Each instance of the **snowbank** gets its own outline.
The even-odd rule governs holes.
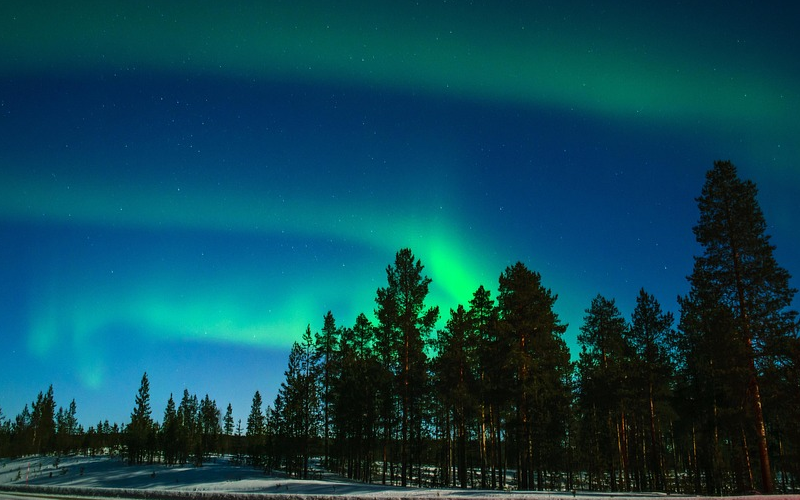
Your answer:
[[[254,468],[234,465],[225,460],[209,463],[199,468],[188,466],[167,467],[162,465],[146,466],[128,466],[120,458],[98,457],[30,457],[0,462],[0,490],[34,493],[84,496],[98,498],[132,498],[136,499],[193,500],[251,500],[266,497],[270,500],[296,500],[301,497],[305,500],[341,500],[342,496],[357,500],[367,500],[379,498],[426,500],[446,498],[453,500],[507,499],[516,500],[527,498],[566,500],[573,497],[573,493],[543,492],[505,492],[478,490],[402,488],[351,482],[329,475],[316,480],[299,480],[265,474]],[[663,494],[616,494],[579,492],[576,496],[592,500],[636,498],[664,498]],[[732,500],[800,500],[800,496],[745,497],[728,497]]]

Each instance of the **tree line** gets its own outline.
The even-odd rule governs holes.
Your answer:
[[[679,298],[679,318],[663,310],[655,296],[641,289],[628,319],[611,299],[598,294],[586,310],[578,339],[580,351],[574,363],[562,335],[567,329],[553,309],[558,296],[542,285],[542,276],[519,262],[500,273],[496,298],[481,285],[468,303],[450,310],[443,329],[436,331],[441,311],[426,302],[431,281],[411,249],[401,249],[386,270],[387,284],[376,291],[374,321],[360,313],[352,326],[340,326],[330,311],[324,317],[322,330],[313,334],[309,326],[291,349],[284,380],[275,399],[267,408],[256,391],[244,430],[240,421],[234,426],[230,404],[223,418],[215,401],[185,394],[177,407],[171,396],[160,424],[153,419],[145,373],[129,423],[121,428],[100,424],[84,433],[75,422],[75,406],[56,412],[51,388],[12,422],[1,419],[0,450],[4,455],[118,449],[132,463],[201,464],[212,455],[226,454],[238,461],[304,478],[314,473],[313,458],[324,468],[356,480],[386,484],[532,490],[655,491],[715,495],[750,491],[797,492],[800,488],[800,341],[789,273],[776,263],[754,183],[741,180],[731,162],[715,162],[697,200],[701,218],[693,229],[703,253],[695,258],[688,295]]]

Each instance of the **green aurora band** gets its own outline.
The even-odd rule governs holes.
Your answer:
[[[464,8],[457,2],[419,5],[349,2],[266,2],[262,4],[230,4],[170,2],[154,8],[98,1],[82,3],[83,9],[64,3],[34,4],[0,20],[0,72],[60,71],[66,74],[89,72],[98,67],[171,73],[367,85],[467,99],[549,106],[625,119],[646,119],[677,126],[689,120],[704,124],[710,134],[732,127],[749,136],[753,122],[771,115],[769,135],[784,130],[795,118],[787,109],[798,109],[798,97],[787,61],[767,60],[743,40],[731,51],[729,32],[746,33],[746,18],[737,26],[720,27],[705,23],[701,14],[663,11],[643,5],[631,13],[628,7],[606,6],[602,11],[571,7],[557,11],[531,3]],[[603,19],[643,19],[653,23],[632,23],[621,33],[600,28]],[[763,71],[741,71],[747,66],[762,67]],[[774,67],[785,67],[785,74],[775,74]]]
[[[774,73],[775,61],[754,61],[759,51],[742,44],[738,53],[710,35],[706,46],[692,46],[672,31],[677,25],[695,35],[709,26],[675,21],[655,24],[631,26],[627,33],[610,33],[596,27],[596,16],[632,16],[618,8],[601,13],[568,8],[571,17],[545,9],[462,8],[458,2],[402,9],[398,4],[275,2],[231,5],[211,2],[167,2],[152,8],[133,3],[97,1],[76,5],[62,2],[32,3],[0,17],[0,75],[61,74],[82,77],[100,68],[171,75],[338,84],[513,106],[542,106],[614,120],[642,121],[678,130],[683,122],[694,121],[711,136],[733,134],[753,143],[753,158],[763,157],[765,139],[782,147],[772,165],[775,178],[798,179],[789,159],[800,156],[796,140],[789,135],[800,103],[789,63],[785,74]],[[505,263],[482,244],[479,235],[459,231],[459,216],[444,210],[434,217],[422,210],[384,224],[385,206],[359,201],[335,210],[324,202],[296,194],[287,200],[189,188],[179,193],[144,185],[118,192],[85,179],[68,186],[40,183],[35,176],[4,176],[0,196],[0,218],[7,220],[152,229],[277,234],[344,240],[385,253],[389,265],[397,248],[409,246],[421,260],[435,283],[428,303],[442,306],[442,318],[447,318],[447,308],[466,303],[480,283],[493,290]],[[98,333],[119,324],[136,326],[138,331],[178,338],[285,348],[324,313],[319,303],[336,303],[337,283],[322,284],[314,295],[297,289],[281,299],[270,297],[263,303],[250,298],[260,290],[223,289],[208,283],[183,296],[180,285],[165,283],[159,275],[148,275],[121,296],[101,286],[60,304],[57,290],[44,291],[45,300],[32,311],[29,348],[42,358],[54,355],[64,330],[76,345],[91,345]],[[355,312],[370,312],[375,289],[384,285],[383,269],[371,269],[370,280],[336,271],[324,278],[350,281]],[[107,368],[94,351],[77,349],[82,379],[90,386],[100,386]],[[650,46],[629,42],[645,38],[664,42]],[[745,65],[763,67],[764,71],[741,72]],[[341,317],[343,325],[355,318]]]

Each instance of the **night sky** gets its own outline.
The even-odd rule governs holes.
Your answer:
[[[59,406],[76,399],[79,421],[87,427],[102,419],[127,423],[143,371],[149,373],[154,417],[160,421],[170,392],[206,394],[245,421],[256,389],[271,403],[283,378],[290,345],[307,327],[317,332],[328,309],[341,325],[351,326],[360,311],[372,316],[376,289],[386,285],[385,270],[401,247],[411,247],[433,281],[428,304],[441,306],[443,320],[482,283],[496,295],[498,275],[521,260],[559,297],[556,306],[574,357],[585,310],[598,293],[615,300],[628,319],[642,286],[677,316],[676,296],[687,293],[693,257],[700,252],[691,231],[698,218],[696,199],[714,160],[731,159],[742,177],[756,182],[778,262],[800,281],[800,231],[796,228],[800,189],[800,43],[796,2],[533,2],[153,2],[4,2],[0,8],[0,409],[11,419],[52,383]]]

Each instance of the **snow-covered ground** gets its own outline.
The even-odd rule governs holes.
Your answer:
[[[365,499],[384,498],[412,498],[416,499],[445,497],[475,500],[485,498],[517,500],[534,496],[542,500],[549,498],[566,500],[573,497],[572,493],[556,493],[504,492],[477,490],[400,488],[351,482],[331,475],[323,475],[317,480],[297,480],[264,473],[251,467],[233,465],[223,458],[198,468],[190,466],[168,467],[162,465],[146,466],[129,466],[119,458],[101,457],[62,457],[57,463],[55,457],[30,457],[21,459],[0,461],[0,489],[24,487],[40,492],[89,494],[102,497],[129,496],[141,498],[162,498],[181,499],[194,498],[222,500],[240,500],[268,494],[277,498],[298,495],[317,498],[332,496],[360,497]],[[577,496],[599,500],[605,498],[658,497],[664,495],[615,495],[604,493],[584,493],[578,492]],[[800,500],[800,496],[770,496],[769,500],[789,499]],[[759,497],[741,497],[753,500]]]

